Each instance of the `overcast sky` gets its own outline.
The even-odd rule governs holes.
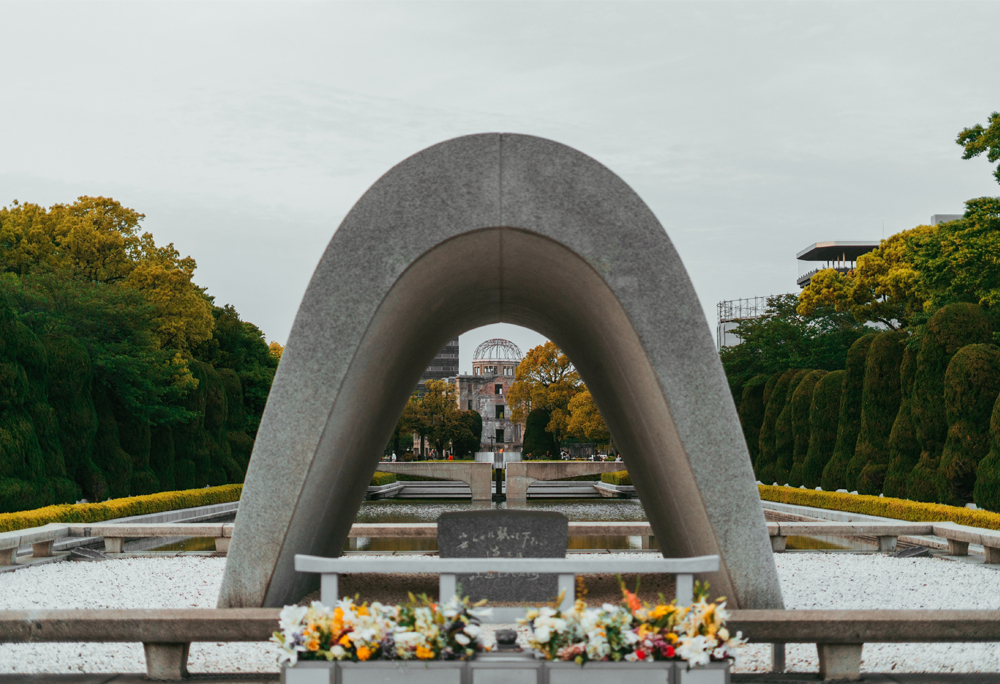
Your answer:
[[[797,291],[795,252],[816,241],[878,238],[928,221],[933,213],[961,213],[964,199],[1000,193],[985,159],[962,161],[955,134],[1000,109],[1000,54],[995,39],[1000,3],[423,3],[2,3],[0,7],[0,206],[16,200],[52,205],[84,194],[110,196],[146,214],[145,229],[198,260],[197,282],[263,329],[268,338],[284,343],[313,268],[342,218],[365,190],[392,165],[423,148],[457,135],[506,130],[548,137],[595,157],[627,181],[652,208],[684,260],[713,330],[718,300]],[[538,335],[508,326],[490,326],[462,337],[461,370],[469,371],[472,349],[487,336],[509,336],[524,349],[542,341]]]

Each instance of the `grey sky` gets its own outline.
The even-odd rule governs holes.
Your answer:
[[[1000,26],[1000,3],[485,3],[6,3],[1,3],[0,206],[16,199],[48,205],[86,194],[111,196],[146,214],[145,228],[199,262],[196,281],[283,343],[313,268],[340,220],[363,192],[393,164],[429,145],[457,135],[498,130],[536,134],[566,143],[598,159],[628,181],[658,216],[688,267],[711,326],[717,300],[797,290],[795,252],[816,240],[875,239],[926,222],[933,213],[960,213],[967,198],[1000,194],[985,160],[963,161],[954,136],[1000,107],[1000,58],[991,27]],[[507,334],[525,349],[542,338],[503,325],[462,337],[462,370],[469,369],[472,349],[488,335]]]

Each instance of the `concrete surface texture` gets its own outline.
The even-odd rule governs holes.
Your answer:
[[[298,600],[316,581],[293,570],[294,554],[339,555],[383,449],[414,385],[436,352],[459,332],[504,321],[531,328],[555,341],[575,363],[609,425],[665,556],[721,555],[722,568],[707,577],[715,590],[730,597],[731,607],[781,608],[782,597],[751,465],[711,332],[685,268],[662,226],[636,193],[606,167],[574,149],[538,137],[493,133],[456,138],[428,148],[393,167],[364,194],[334,234],[304,295],[268,400],[250,463],[219,602],[220,606],[276,606]]]
[[[538,462],[522,461],[507,464],[505,471],[506,489],[507,500],[513,502],[527,500],[527,488],[533,483],[540,480],[557,480],[565,478],[619,471],[624,470],[624,464],[620,462]]]
[[[378,462],[378,470],[384,472],[462,481],[469,485],[472,492],[472,501],[491,501],[493,465],[489,463],[441,461],[437,462],[397,463]]]

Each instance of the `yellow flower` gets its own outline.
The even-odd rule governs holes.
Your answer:
[[[433,650],[422,645],[419,645],[416,650],[416,654],[417,658],[422,659],[431,659],[435,658]]]
[[[650,616],[651,619],[656,620],[667,616],[676,610],[675,606],[666,604],[662,604],[655,607]]]
[[[348,648],[351,646],[349,634],[344,634],[338,642],[341,645]]]
[[[359,660],[364,661],[368,660],[370,657],[372,652],[369,648],[362,646],[357,649],[357,656]]]
[[[644,623],[639,625],[638,631],[638,635],[640,639],[644,639],[648,634],[655,633],[656,630],[649,628],[647,624]]]
[[[666,634],[665,638],[672,644],[676,643],[678,639],[678,637],[675,633],[671,632],[667,634]]]
[[[334,609],[334,620],[340,623],[343,619],[344,614],[342,608],[338,607]]]
[[[369,614],[368,608],[365,606],[360,606],[362,607],[358,608],[357,613],[360,616],[368,616]]]
[[[320,641],[318,637],[313,637],[305,642],[306,649],[313,652],[318,651],[320,646]]]

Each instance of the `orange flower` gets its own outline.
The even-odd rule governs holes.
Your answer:
[[[338,607],[334,609],[333,619],[338,622],[343,620],[343,616],[344,614],[342,608]]]
[[[359,660],[363,661],[367,661],[371,656],[371,650],[366,647],[362,646],[357,649],[357,656]]]
[[[318,651],[320,646],[320,641],[318,637],[314,637],[306,641],[305,645],[308,651]]]
[[[357,613],[360,616],[368,616],[369,614],[368,608],[366,606],[362,606],[358,608]]]
[[[348,634],[344,634],[338,642],[341,645],[348,648],[351,646],[350,639]]]
[[[634,612],[640,610],[642,606],[641,602],[635,594],[623,588],[623,593],[625,598],[625,602],[630,611]]]
[[[422,645],[417,647],[416,652],[417,658],[422,659],[433,659],[435,656],[433,650]]]

